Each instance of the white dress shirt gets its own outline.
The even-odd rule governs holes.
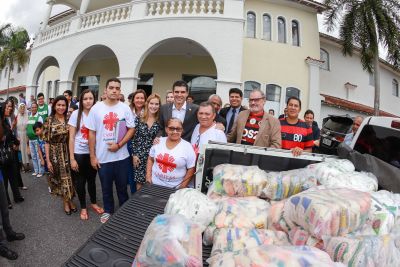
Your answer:
[[[183,124],[184,120],[186,111],[186,100],[183,106],[182,106],[180,110],[178,110],[175,106],[175,104],[173,104],[172,111],[172,117],[174,118],[178,118]]]

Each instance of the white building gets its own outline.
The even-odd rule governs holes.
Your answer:
[[[340,51],[340,45],[336,39],[319,33],[317,15],[324,10],[324,5],[311,0],[168,0],[163,1],[143,0],[48,0],[48,11],[32,49],[28,72],[26,76],[27,93],[42,91],[50,98],[70,88],[77,96],[83,89],[90,88],[101,93],[108,78],[119,77],[122,82],[122,89],[125,96],[139,88],[165,96],[165,91],[169,89],[175,80],[183,79],[189,82],[191,93],[197,100],[204,99],[216,91],[227,103],[229,88],[241,87],[246,97],[252,88],[259,87],[267,93],[267,108],[273,108],[277,113],[282,113],[287,98],[292,95],[301,97],[304,112],[308,107],[315,111],[317,120],[331,113],[358,113],[373,105],[373,87],[368,84],[368,74],[362,70],[358,56],[344,57]],[[382,61],[381,96],[381,110],[399,117],[400,100],[398,89],[400,73],[393,71]],[[70,10],[49,19],[52,7],[57,4],[69,5]],[[350,104],[353,102],[364,104],[363,108]],[[347,104],[345,110],[341,104],[344,100]]]

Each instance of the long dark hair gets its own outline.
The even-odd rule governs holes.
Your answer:
[[[85,94],[90,93],[93,95],[94,102],[93,103],[92,108],[95,103],[96,103],[96,99],[93,91],[89,89],[85,89],[81,94],[79,98],[79,106],[77,120],[77,131],[79,131],[81,124],[80,126],[83,111],[84,107],[83,106],[83,99]]]
[[[61,101],[65,101],[66,105],[66,108],[64,114],[63,114],[65,118],[67,117],[68,109],[68,102],[65,96],[61,95],[60,95],[56,97],[53,102],[51,109],[51,116],[54,117],[56,113],[56,106],[57,102]]]

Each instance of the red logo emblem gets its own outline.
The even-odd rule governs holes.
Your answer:
[[[80,130],[81,134],[82,134],[82,138],[86,140],[88,140],[89,133],[89,129],[87,128],[83,125]]]
[[[105,129],[110,130],[108,131],[113,131],[114,128],[116,124],[119,120],[118,116],[117,114],[113,112],[110,112],[104,116],[103,122]]]
[[[171,172],[176,168],[176,164],[174,162],[174,158],[167,153],[163,154],[165,155],[160,154],[156,157],[156,161],[159,167],[163,173]]]

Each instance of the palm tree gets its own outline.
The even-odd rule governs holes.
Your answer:
[[[29,36],[26,30],[21,28],[14,29],[9,24],[4,26],[0,27],[0,70],[5,69],[3,68],[8,67],[7,97],[9,97],[10,79],[11,74],[16,64],[19,67],[24,67],[28,60],[28,56],[26,48],[30,40]]]
[[[325,0],[324,3],[327,7],[325,15],[325,22],[328,32],[334,30],[335,26],[339,23],[339,37],[343,43],[342,54],[352,56],[354,48],[360,51],[361,59],[361,63],[364,70],[374,75],[375,94],[374,101],[374,115],[379,116],[380,96],[380,77],[379,54],[379,45],[382,45],[387,52],[387,61],[392,64],[395,69],[398,69],[400,65],[400,4],[399,0]]]

